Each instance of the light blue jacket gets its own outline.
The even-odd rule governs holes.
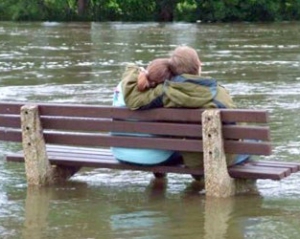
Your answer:
[[[175,151],[164,150],[137,148],[111,147],[112,152],[116,159],[120,161],[125,162],[142,165],[154,165],[162,163],[169,159],[174,152]],[[124,100],[121,84],[120,82],[114,91],[113,102],[113,106],[126,107]],[[113,134],[118,135],[124,135],[137,136],[141,135],[146,136],[144,135],[151,137],[151,135],[145,134],[130,134],[118,132],[114,132]]]

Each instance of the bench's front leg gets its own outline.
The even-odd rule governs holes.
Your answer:
[[[216,197],[227,197],[231,196],[235,194],[235,187],[234,180],[229,176],[227,167],[226,158],[224,150],[222,131],[222,126],[220,114],[219,110],[210,109],[203,112],[202,116],[203,132],[202,131],[203,139],[204,165],[205,185],[206,195]]]

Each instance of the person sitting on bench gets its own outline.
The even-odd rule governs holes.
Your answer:
[[[180,154],[174,151],[170,150],[164,150],[140,148],[111,147],[112,152],[116,159],[122,162],[134,164],[139,165],[173,165],[182,164],[182,158]],[[133,79],[136,83],[139,73],[147,71],[147,74],[150,79],[155,79],[162,82],[166,79],[171,79],[171,73],[169,70],[168,65],[169,59],[160,58],[152,61],[149,65],[146,70],[142,68],[135,65],[131,65],[127,66],[122,80],[115,89],[113,99],[113,106],[127,107],[124,101],[123,90],[123,83],[129,81]],[[140,84],[133,88],[130,94],[134,95],[138,94],[142,94],[142,91],[151,86],[144,82],[140,82]],[[141,136],[141,134],[128,134],[120,132],[113,132],[114,135]],[[153,137],[153,135],[149,135],[149,137]]]
[[[214,79],[201,77],[201,62],[195,49],[187,46],[178,46],[173,52],[167,64],[171,72],[171,78],[167,78],[163,81],[151,78],[148,73],[140,70],[138,80],[134,77],[126,77],[122,83],[124,101],[127,107],[133,110],[142,110],[160,107],[179,108],[236,108],[236,107],[228,91]],[[203,167],[201,157],[204,156],[197,153],[181,152],[184,161],[184,165],[188,167]],[[249,155],[227,155],[227,165],[230,166],[244,161],[248,159]],[[137,88],[142,89],[142,93],[135,93]],[[134,72],[127,72],[132,75],[138,73]],[[149,87],[141,87],[138,85],[145,85]],[[157,85],[153,89],[153,82]]]

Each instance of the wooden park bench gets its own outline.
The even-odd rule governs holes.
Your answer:
[[[104,168],[126,170],[137,170],[150,172],[159,177],[168,173],[189,174],[194,177],[205,176],[205,188],[207,196],[225,197],[233,195],[237,192],[237,182],[260,179],[280,180],[300,170],[300,164],[295,163],[261,160],[251,160],[245,163],[227,168],[224,153],[259,155],[271,155],[270,130],[268,124],[268,114],[265,110],[221,109],[223,110],[211,109],[206,110],[198,109],[168,109],[164,108],[140,111],[133,111],[126,109],[106,106],[64,104],[4,102],[0,102],[0,140],[5,141],[22,143],[21,151],[6,154],[6,160],[13,162],[25,162],[25,167],[28,184],[41,185],[50,184],[68,179],[82,167]],[[188,168],[182,165],[172,166],[138,166],[118,162],[112,155],[110,151],[110,146],[163,149],[204,153],[204,170]],[[111,134],[111,132],[142,133],[155,135],[155,137],[139,136],[128,136]],[[248,123],[243,125],[238,123]]]

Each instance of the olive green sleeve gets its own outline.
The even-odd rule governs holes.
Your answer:
[[[163,94],[163,85],[161,84],[155,87],[156,88],[151,88],[143,92],[140,92],[137,87],[137,81],[139,72],[139,68],[135,66],[128,66],[125,71],[122,78],[122,90],[125,103],[127,107],[133,110],[136,110],[151,103],[154,100]]]
[[[126,81],[137,81],[138,76],[140,69],[137,65],[133,64],[128,64],[125,69],[125,71],[122,76],[122,80],[123,82]]]
[[[219,85],[217,89],[218,91],[216,98],[216,100],[217,100],[223,103],[226,107],[227,108],[232,109],[237,108],[231,96],[230,95],[229,91],[224,87]]]

